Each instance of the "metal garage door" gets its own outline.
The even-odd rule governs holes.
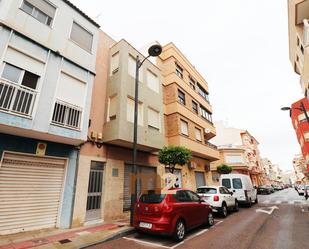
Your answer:
[[[19,232],[52,227],[56,227],[62,193],[65,171],[66,160],[64,159],[41,157],[5,152],[2,163],[0,167],[0,235]]]
[[[144,174],[146,177],[147,175],[147,180],[142,183],[140,180],[138,183],[137,189],[138,195],[141,193],[141,187],[143,191],[151,190],[155,190],[156,178],[156,167],[138,166],[137,172]],[[125,211],[130,210],[131,202],[131,191],[130,186],[131,182],[131,178],[130,176],[133,165],[125,165],[124,176],[124,188],[123,199],[124,201],[123,206],[123,210]]]
[[[206,185],[204,172],[195,172],[196,186],[197,187],[201,186],[205,186]]]

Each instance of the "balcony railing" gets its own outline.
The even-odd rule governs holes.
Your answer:
[[[81,125],[82,108],[59,100],[56,100],[52,119],[52,123],[62,126],[79,130]]]
[[[211,148],[215,149],[216,151],[218,149],[217,146],[207,141],[206,140],[205,145],[206,145]]]
[[[14,83],[3,79],[0,79],[0,110],[7,111],[5,112],[10,112],[25,116],[31,116],[36,98],[37,92],[34,90],[30,88],[20,85]]]

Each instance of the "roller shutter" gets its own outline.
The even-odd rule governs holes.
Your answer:
[[[59,208],[61,200],[65,171],[66,160],[57,158],[32,156],[23,154],[17,154],[9,152],[5,152],[0,169],[0,235],[52,227],[56,226],[59,213]]]
[[[205,179],[204,172],[195,172],[196,186],[196,187],[205,186],[206,184]]]
[[[142,190],[143,192],[149,190],[155,190],[156,180],[156,167],[138,166],[137,169],[138,172],[143,174],[145,177],[146,175],[145,180],[143,183],[139,180],[137,188],[138,195],[138,197]],[[130,210],[131,202],[131,188],[130,183],[131,185],[131,179],[130,175],[132,171],[132,165],[125,165],[124,174],[124,183],[123,204],[123,210],[126,211]]]

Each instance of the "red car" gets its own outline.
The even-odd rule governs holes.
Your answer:
[[[152,232],[172,236],[177,241],[183,240],[187,231],[200,225],[204,225],[212,226],[214,223],[213,215],[210,206],[205,202],[195,193],[189,190],[183,189],[175,189],[169,190],[168,194],[155,194],[157,193],[142,194],[135,206],[134,221],[134,227],[137,231]]]

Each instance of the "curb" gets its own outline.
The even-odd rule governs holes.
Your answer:
[[[101,240],[81,246],[82,247],[78,247],[78,249],[83,249],[88,247],[93,246],[110,241],[116,239],[120,238],[127,235],[131,234],[135,232],[135,229],[131,227],[130,227],[126,229],[118,232],[107,237]]]

